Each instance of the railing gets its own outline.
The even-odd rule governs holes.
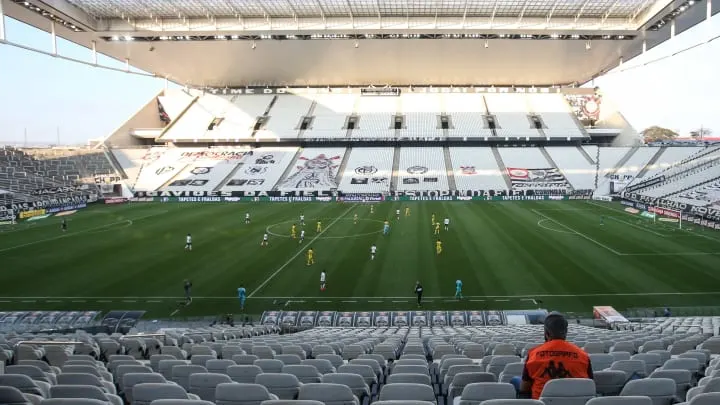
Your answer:
[[[54,346],[82,345],[87,342],[69,341],[43,341],[33,340],[31,341],[22,341],[15,343],[14,347],[17,348],[22,345],[33,345]]]

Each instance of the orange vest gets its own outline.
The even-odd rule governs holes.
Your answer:
[[[575,345],[564,340],[551,340],[540,346],[529,351],[525,367],[527,372],[527,376],[532,380],[532,398],[538,400],[545,384],[551,379],[564,378],[589,378],[588,370],[590,366],[590,362],[589,357],[585,351]]]

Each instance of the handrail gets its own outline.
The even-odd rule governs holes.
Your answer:
[[[164,337],[167,335],[164,333],[139,333],[141,334],[128,335],[124,335],[120,337],[121,341],[122,339],[133,338],[154,337]]]
[[[80,345],[85,344],[85,342],[75,341],[40,341],[35,340],[31,341],[21,341],[14,344],[16,348],[23,344],[26,345],[32,344],[33,345],[54,345],[58,346],[71,345]]]

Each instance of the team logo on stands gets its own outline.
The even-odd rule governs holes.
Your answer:
[[[192,180],[188,180],[185,179],[181,180],[176,180],[169,184],[170,187],[177,187],[186,186],[190,185],[191,181]]]
[[[355,169],[355,173],[359,175],[370,175],[375,174],[378,170],[376,167],[367,165],[369,166],[360,166],[356,168]]]
[[[436,177],[424,177],[423,180],[423,182],[436,183],[438,182],[438,178]]]
[[[155,171],[155,174],[159,176],[163,174],[169,173],[174,171],[175,169],[174,167],[170,166],[165,166],[160,168]]]
[[[209,180],[202,179],[204,180],[192,180],[189,184],[190,186],[194,186],[199,187],[197,186],[202,186],[206,185],[209,181]]]
[[[227,186],[241,186],[245,185],[248,181],[247,179],[233,179],[226,183]]]
[[[403,180],[403,184],[418,184],[420,183],[419,178],[415,177],[412,177],[408,178],[404,178]]]
[[[464,175],[473,175],[477,174],[475,166],[460,166],[461,172]]]
[[[370,181],[374,184],[387,184],[388,182],[388,177],[372,177]]]
[[[191,174],[196,175],[201,175],[210,173],[211,169],[211,167],[196,167],[191,170]]]
[[[419,174],[423,174],[428,172],[428,168],[423,166],[412,166],[406,169],[407,173],[415,175]]]
[[[334,156],[328,156],[321,153],[312,158],[302,156],[298,159],[298,163],[303,162],[296,166],[296,171],[283,182],[280,186],[281,188],[304,189],[327,189],[338,188],[335,179],[342,156],[338,155]]]
[[[245,173],[251,175],[255,176],[263,174],[267,172],[267,167],[265,167],[251,166],[245,170]]]
[[[274,155],[270,154],[266,154],[255,160],[255,164],[263,165],[266,164],[272,164],[276,163],[274,159]]]
[[[249,179],[246,184],[249,186],[258,186],[263,184],[264,183],[264,179]]]
[[[352,179],[351,177],[351,184],[361,184],[365,185],[368,184],[369,179],[367,177],[361,178],[357,178],[353,177]]]

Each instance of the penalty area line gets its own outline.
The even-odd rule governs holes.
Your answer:
[[[556,220],[541,213],[534,209],[531,209],[531,211],[542,217],[547,219],[557,224],[579,236],[619,256],[624,256],[624,254],[600,242],[599,242],[592,238]]]
[[[263,288],[283,270],[299,256],[306,251],[304,247],[300,249],[287,261],[268,277],[266,280],[253,290],[253,292],[249,294],[247,298],[251,298],[259,291]],[[338,217],[334,220],[324,229],[313,238],[306,246],[310,246],[314,242],[317,240],[328,230],[343,217],[353,209],[355,208],[357,204],[351,206]]]

